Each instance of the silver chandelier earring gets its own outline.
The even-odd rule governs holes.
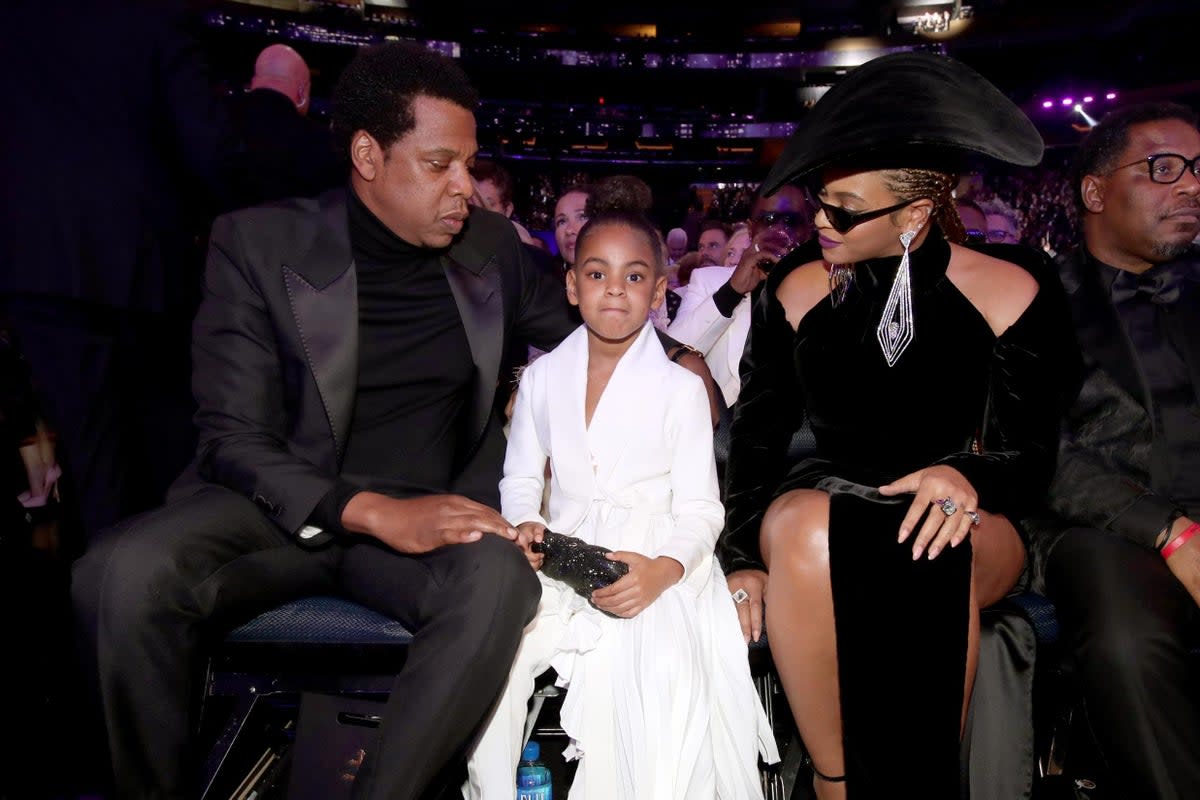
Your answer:
[[[903,248],[903,253],[877,329],[877,339],[889,367],[893,367],[913,338],[913,311],[910,269],[910,246],[918,231],[905,231],[898,236]]]

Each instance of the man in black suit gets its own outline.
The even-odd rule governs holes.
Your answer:
[[[78,499],[88,535],[129,514],[160,503],[170,481],[190,459],[195,446],[188,381],[188,324],[196,302],[203,254],[195,244],[219,199],[232,133],[223,105],[211,90],[205,65],[187,25],[192,18],[164,3],[19,0],[5,5],[0,30],[0,96],[5,99],[0,125],[0,312],[6,312],[29,360],[49,423],[57,431],[65,477],[64,498]]]
[[[1086,363],[1086,379],[1066,423],[1051,503],[1061,523],[1051,535],[1035,537],[1033,546],[1045,562],[1045,583],[1074,656],[1090,725],[1121,789],[1131,798],[1200,798],[1200,685],[1188,654],[1200,640],[1200,536],[1192,522],[1200,519],[1200,255],[1192,243],[1200,229],[1200,136],[1193,111],[1175,104],[1152,104],[1113,111],[1091,131],[1077,155],[1076,185],[1083,219],[1084,244],[1063,266],[1063,276]]]
[[[311,73],[305,61],[293,48],[282,44],[274,44],[265,48],[257,57],[249,91],[234,100],[233,115],[239,138],[239,147],[231,174],[230,206],[239,208],[291,197],[310,197],[345,183],[344,170],[335,153],[329,130],[306,117],[311,101]]]
[[[524,626],[535,610],[541,590],[511,527],[495,510],[505,440],[494,407],[502,355],[510,338],[518,335],[548,350],[572,329],[559,285],[539,276],[505,217],[469,206],[477,95],[454,61],[415,45],[394,43],[362,50],[344,72],[335,91],[334,136],[350,163],[349,190],[234,212],[215,221],[202,299],[192,335],[200,446],[194,464],[177,483],[169,505],[126,522],[77,562],[73,590],[77,612],[97,637],[100,679],[119,798],[194,796],[196,789],[187,705],[199,689],[193,678],[202,640],[283,601],[306,594],[339,593],[397,619],[416,634],[405,666],[395,682],[380,730],[355,780],[355,797],[400,799],[421,797],[447,763],[463,754],[503,686]]]

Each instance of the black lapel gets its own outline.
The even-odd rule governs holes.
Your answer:
[[[282,265],[284,281],[295,322],[326,413],[339,463],[345,452],[357,381],[358,331],[357,281],[349,238],[345,192],[336,190],[320,197],[320,212],[311,246],[296,263]]]
[[[1064,266],[1063,282],[1067,290],[1082,353],[1104,371],[1140,405],[1148,411],[1147,393],[1132,346],[1110,299],[1101,284],[1094,265],[1081,247]]]
[[[504,312],[500,271],[495,255],[479,250],[464,237],[442,256],[443,266],[462,319],[478,374],[473,401],[466,418],[471,436],[466,445],[473,449],[486,426],[492,410],[504,346]]]

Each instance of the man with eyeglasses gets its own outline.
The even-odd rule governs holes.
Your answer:
[[[1144,798],[1200,798],[1200,680],[1189,653],[1200,640],[1200,493],[1200,253],[1191,243],[1200,230],[1200,134],[1195,113],[1180,105],[1159,103],[1134,106],[1111,112],[1088,135],[1077,153],[1075,179],[1085,241],[1063,264],[1062,274],[1086,363],[1086,380],[1064,424],[1057,475],[1049,497],[1056,521],[1040,533],[1032,525],[1034,551],[1043,556],[1045,588],[1054,604],[1074,661],[1088,719],[1121,796]]]
[[[776,262],[810,238],[812,213],[803,190],[795,186],[785,186],[769,198],[757,197],[750,222],[751,242],[736,267],[706,266],[695,269],[691,274],[683,300],[668,330],[672,337],[702,352],[727,405],[731,407],[737,398],[740,387],[739,366],[749,328],[752,297]]]

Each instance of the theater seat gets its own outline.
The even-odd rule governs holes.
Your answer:
[[[253,720],[264,715],[266,706],[280,702],[294,704],[299,693],[311,692],[383,699],[388,694],[396,674],[403,668],[412,635],[401,624],[353,602],[335,597],[320,596],[294,600],[261,614],[230,632],[212,653],[206,675],[201,724],[216,733],[203,770],[203,800],[228,796],[229,785],[236,785],[242,767],[230,760],[263,731]]]

